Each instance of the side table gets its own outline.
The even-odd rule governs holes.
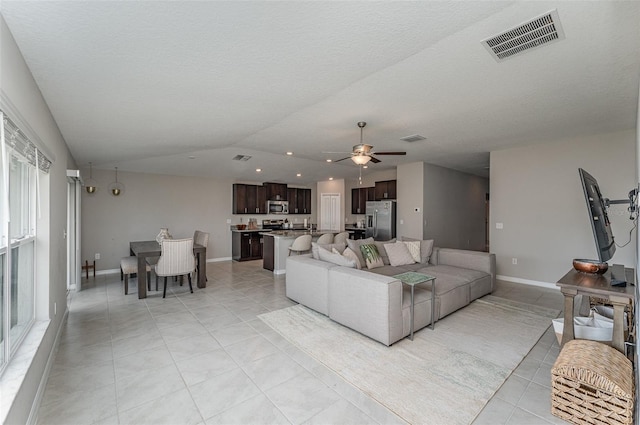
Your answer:
[[[612,346],[625,355],[623,318],[625,307],[629,306],[632,314],[635,299],[634,276],[634,269],[626,268],[625,273],[628,284],[626,287],[617,287],[611,286],[611,276],[609,271],[602,275],[583,273],[572,269],[556,283],[564,296],[564,325],[562,341],[562,347],[567,342],[574,339],[573,315],[574,307],[574,299],[576,295],[599,297],[611,303],[614,308],[614,321]]]
[[[431,300],[431,329],[435,329],[435,277],[426,274],[415,272],[407,272],[393,276],[393,277],[399,280],[404,284],[411,286],[410,322],[410,340],[413,340],[414,328],[414,289],[415,285],[432,281]]]

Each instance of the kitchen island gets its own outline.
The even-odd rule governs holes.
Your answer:
[[[272,271],[277,275],[286,273],[286,260],[289,254],[289,248],[297,237],[304,235],[311,235],[314,243],[322,234],[329,233],[338,233],[335,231],[313,230],[277,230],[275,231],[260,233],[264,238],[263,251],[263,268]]]

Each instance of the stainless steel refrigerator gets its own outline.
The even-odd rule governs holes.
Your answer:
[[[393,239],[396,235],[396,201],[368,201],[366,204],[365,229],[365,237],[373,237],[374,239],[383,241]]]

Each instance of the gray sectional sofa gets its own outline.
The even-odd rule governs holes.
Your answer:
[[[333,320],[388,346],[410,334],[410,288],[391,276],[408,271],[422,272],[436,277],[435,306],[435,316],[437,320],[467,305],[472,301],[493,291],[495,282],[495,255],[490,253],[435,247],[427,263],[418,263],[400,266],[392,266],[385,262],[385,266],[369,270],[365,268],[361,270],[334,264],[305,255],[288,257],[286,265],[286,296],[293,300],[329,317]],[[416,285],[414,296],[414,331],[431,324],[431,283]]]

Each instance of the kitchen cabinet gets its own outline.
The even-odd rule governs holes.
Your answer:
[[[266,189],[267,200],[287,200],[288,195],[287,188],[286,184],[266,182],[263,185]]]
[[[396,186],[397,180],[389,180],[387,181],[380,181],[375,183],[375,200],[381,200],[396,199],[397,195],[396,194]]]
[[[233,184],[233,197],[232,214],[266,214],[266,189],[262,186],[243,184]]]
[[[262,259],[263,249],[263,236],[258,233],[260,232],[252,231],[234,231],[232,234],[232,259],[236,261],[245,261],[249,260]]]
[[[311,214],[311,189],[299,188],[288,188],[289,214]]]
[[[366,210],[366,202],[375,200],[375,187],[367,187],[365,188],[356,188],[352,189],[352,193],[351,214],[365,214]]]

